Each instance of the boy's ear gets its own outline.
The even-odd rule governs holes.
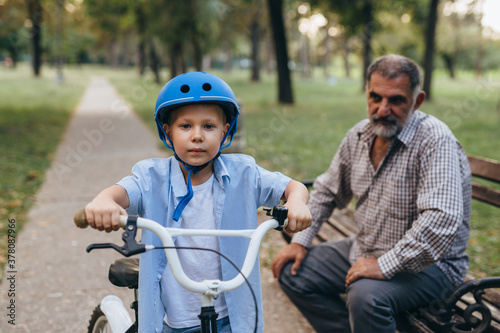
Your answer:
[[[222,140],[228,131],[230,127],[230,124],[228,123],[227,122],[224,126],[222,135],[221,140]],[[225,141],[221,144],[226,144],[226,143],[228,139],[228,137],[226,137]]]
[[[162,126],[163,129],[167,136],[170,138],[170,128],[168,124],[166,123],[165,122]]]

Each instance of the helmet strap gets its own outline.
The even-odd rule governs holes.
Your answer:
[[[194,170],[189,170],[187,180],[187,194],[181,198],[177,206],[174,211],[173,218],[174,221],[178,221],[182,212],[194,195],[193,190],[191,183],[191,174]]]
[[[180,217],[182,212],[187,205],[193,197],[194,194],[191,182],[191,177],[192,173],[196,174],[209,165],[209,164],[220,156],[220,149],[218,153],[213,159],[202,165],[196,166],[190,165],[181,160],[174,150],[174,156],[178,161],[182,163],[183,167],[188,171],[187,182],[187,194],[181,198],[177,206],[174,211],[173,216],[173,221],[178,221]]]
[[[203,169],[220,156],[222,150],[230,145],[233,139],[234,135],[232,135],[229,143],[225,145],[224,144],[229,134],[236,125],[236,117],[230,125],[230,127],[222,140],[220,146],[219,151],[216,156],[209,161],[202,165],[198,166],[194,166],[186,163],[182,160],[180,158],[175,151],[173,143],[169,137],[162,128],[164,134],[164,138],[163,140],[164,144],[174,152],[174,156],[183,166],[188,172],[187,181],[187,194],[181,198],[179,202],[174,211],[173,218],[174,221],[178,221],[180,217],[182,212],[187,205],[193,197],[194,194],[191,182],[191,175],[199,173]],[[167,144],[167,140],[170,145]]]
[[[229,143],[228,142],[225,146],[224,143],[229,135],[232,131],[232,130],[236,125],[236,117],[231,123],[229,128],[224,137],[221,143],[220,150],[226,148],[231,145],[232,141],[233,141],[234,135],[231,135]]]

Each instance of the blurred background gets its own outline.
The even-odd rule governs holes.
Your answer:
[[[172,77],[187,71],[200,70],[212,72],[226,80],[234,90],[244,110],[244,145],[242,151],[255,157],[258,163],[271,170],[278,170],[298,180],[315,177],[325,170],[347,130],[367,115],[363,92],[365,71],[368,64],[377,57],[389,53],[398,53],[414,59],[424,69],[424,88],[429,98],[420,109],[447,123],[469,154],[500,160],[500,1],[495,0],[197,0],[0,0],[0,238],[5,239],[8,218],[16,218],[20,229],[32,203],[71,115],[91,78],[96,75],[106,77],[154,132],[154,106],[159,89]],[[475,202],[469,253],[473,256],[471,271],[474,276],[500,275],[500,214],[492,208]],[[5,263],[5,241],[1,241],[0,263]]]

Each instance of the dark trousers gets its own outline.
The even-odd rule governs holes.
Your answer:
[[[351,265],[348,260],[349,251],[352,245],[353,238],[335,242],[323,243],[317,246],[311,247],[296,276],[290,275],[291,263],[286,264],[281,272],[280,283],[283,290],[308,320],[317,332],[387,333],[396,331],[395,314],[408,310],[414,309],[431,302],[439,302],[445,298],[453,288],[451,282],[436,265],[432,265],[417,273],[400,273],[389,280],[359,279],[345,289],[345,278]],[[345,294],[345,301],[341,294]]]

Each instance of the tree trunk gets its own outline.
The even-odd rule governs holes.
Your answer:
[[[265,54],[266,70],[267,74],[270,74],[274,71],[275,67],[275,55],[273,42],[272,37],[268,34],[266,38],[265,45]]]
[[[145,72],[146,66],[146,53],[145,49],[146,47],[145,43],[146,44],[144,40],[140,40],[138,46],[138,56],[137,63],[140,76],[143,76]]]
[[[194,66],[196,71],[202,71],[203,57],[199,40],[195,37],[194,36],[192,44],[193,46],[193,50]]]
[[[344,67],[345,76],[346,78],[350,78],[351,76],[349,59],[350,51],[347,40],[344,40],[342,44],[342,55]]]
[[[482,21],[483,15],[484,14],[479,14],[479,16],[477,19],[479,31],[479,42],[476,55],[475,64],[475,74],[476,78],[480,78],[482,75],[482,69],[483,47],[484,49],[483,42],[483,30]],[[479,0],[477,5],[477,9],[479,9],[479,12],[482,13],[483,8],[484,6],[484,2],[483,0]]]
[[[259,57],[260,49],[260,26],[257,18],[254,17],[250,25],[251,43],[252,47],[251,54],[252,65],[251,72],[252,72],[251,77],[252,82],[260,82],[260,61]]]
[[[283,13],[282,9],[283,5],[282,0],[268,0],[269,12],[270,19],[273,32],[276,56],[278,75],[278,86],[279,90],[278,97],[280,103],[287,104],[294,104],[290,73],[288,65],[289,57],[288,59],[287,45],[283,17]]]
[[[149,44],[150,48],[150,66],[152,71],[153,71],[155,77],[155,81],[158,85],[161,82],[159,74],[160,67],[160,63],[155,46],[153,41],[152,40]]]
[[[425,91],[427,100],[431,100],[431,89],[433,66],[435,42],[435,34],[438,16],[437,10],[438,6],[439,0],[431,0],[428,19],[425,40],[426,38],[426,43],[424,63],[424,81],[423,90]]]
[[[143,9],[141,0],[136,3],[136,12],[135,10],[136,16],[137,28],[139,40],[138,45],[138,55],[137,63],[140,76],[144,75],[146,67],[146,39],[147,41],[146,32],[147,29],[146,24],[146,16]]]
[[[450,78],[453,80],[455,79],[455,73],[454,68],[455,60],[455,56],[446,53],[442,53],[442,57],[446,67],[448,70]]]
[[[170,48],[170,70],[171,78],[173,78],[182,73],[181,56],[180,57],[182,47],[180,43],[181,42],[175,42]]]
[[[329,72],[329,68],[331,61],[331,56],[332,50],[331,39],[328,33],[328,29],[326,27],[325,32],[325,37],[324,41],[325,53],[323,59],[323,66],[324,66],[323,70],[325,78],[329,78],[330,76]]]
[[[364,91],[366,83],[367,70],[372,61],[372,55],[371,42],[373,34],[373,24],[374,20],[373,11],[373,6],[371,1],[365,1],[363,8],[362,13],[364,20],[365,25],[363,36],[363,76],[362,80],[363,84],[362,89]]]
[[[32,24],[30,36],[31,36],[32,65],[33,69],[34,76],[38,77],[40,75],[42,59],[41,34],[42,12],[42,6],[40,0],[27,0],[28,14]]]
[[[300,60],[300,67],[301,77],[304,78],[311,78],[310,54],[310,43],[309,39],[305,34],[301,36],[299,56]]]

